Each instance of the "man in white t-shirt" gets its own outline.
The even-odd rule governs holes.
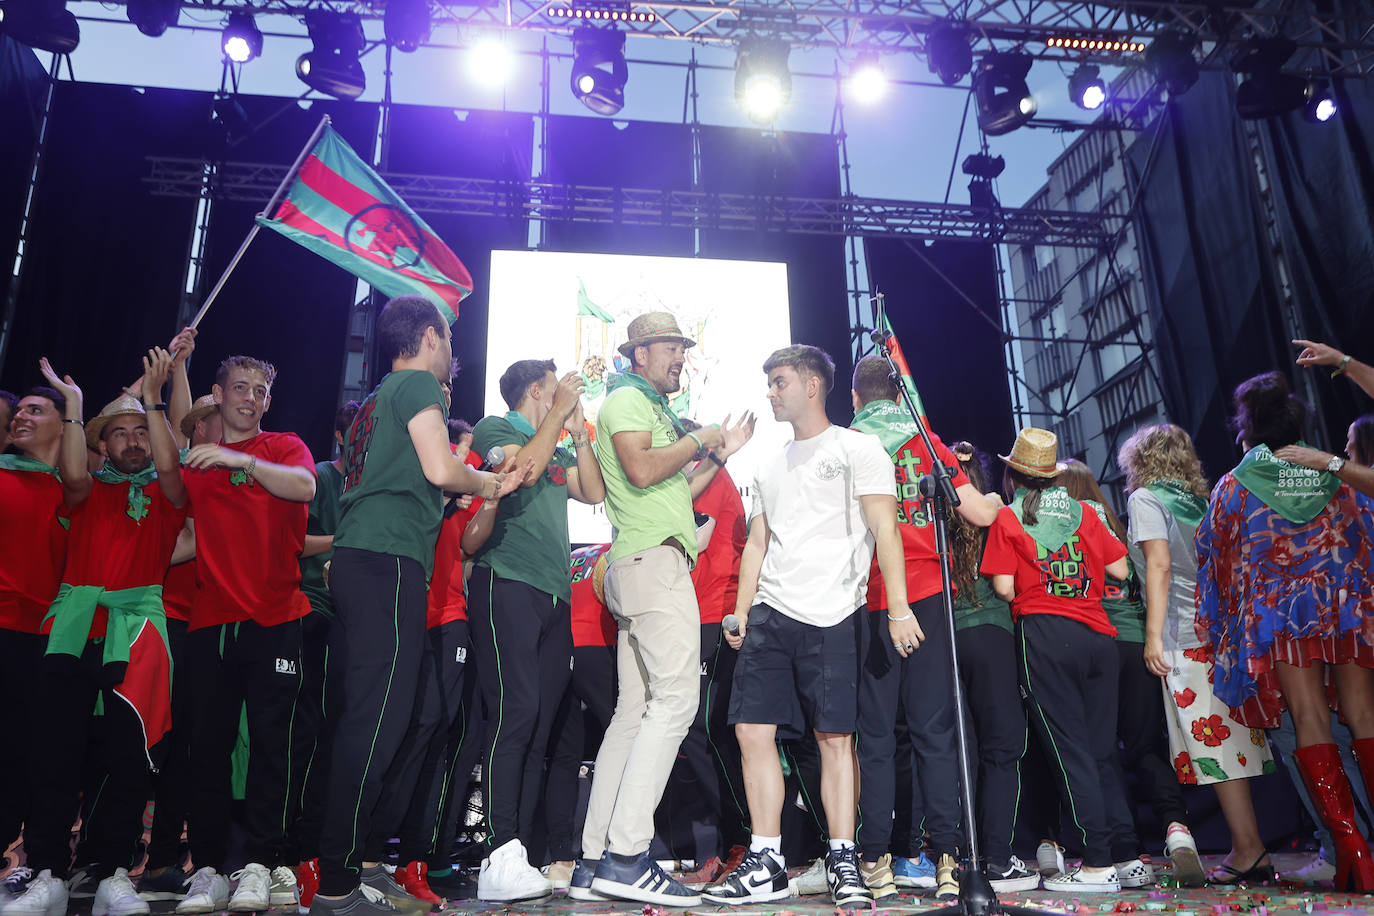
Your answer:
[[[836,906],[871,905],[872,897],[860,874],[855,844],[856,775],[852,748],[857,715],[859,625],[875,543],[880,569],[888,583],[890,635],[904,658],[925,638],[906,601],[903,549],[897,524],[895,485],[890,458],[877,437],[829,424],[824,401],[834,382],[834,361],[821,349],[801,344],[774,352],[764,364],[774,418],[792,424],[795,439],[756,472],[748,541],[742,555],[735,612],[740,629],[726,638],[739,652],[728,715],[739,742],[753,833],[749,854],[730,875],[701,893],[704,898],[729,905],[779,900],[791,893],[779,846],[785,786],[775,745],[776,737],[799,737],[809,723],[820,746],[822,802],[831,836],[825,871]]]

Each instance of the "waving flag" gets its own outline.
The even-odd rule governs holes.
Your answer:
[[[473,284],[467,268],[429,226],[327,125],[303,162],[280,205],[270,215],[258,216],[257,221],[354,274],[388,296],[419,294],[434,303],[451,323],[457,319],[459,302],[471,292]]]
[[[884,311],[879,313],[877,321],[877,330],[886,335],[888,351],[900,377],[899,382],[914,406],[922,424],[929,428],[926,412],[901,348]]]

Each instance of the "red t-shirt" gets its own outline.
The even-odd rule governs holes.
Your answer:
[[[189,494],[189,513],[195,522],[200,586],[189,629],[250,620],[268,627],[304,617],[311,608],[300,586],[299,556],[304,546],[309,504],[280,499],[241,472],[218,468],[206,470],[184,469],[183,474]],[[300,438],[292,433],[262,432],[250,439],[221,446],[257,456],[260,460],[308,469],[314,475],[314,459]]]
[[[1100,520],[1092,508],[1084,504],[1079,527],[1063,546],[1052,552],[1040,545],[1026,532],[1011,507],[1002,507],[989,533],[980,571],[984,576],[1013,575],[1015,596],[1011,604],[1013,617],[1034,614],[1055,614],[1081,622],[1098,632],[1115,637],[1118,633],[1109,621],[1102,604],[1106,565],[1126,556],[1127,549]]]
[[[189,622],[198,589],[198,576],[196,559],[169,567],[163,582],[163,598],[164,608],[168,619]]]
[[[434,566],[427,597],[427,628],[432,628],[456,621],[467,621],[467,615],[462,566],[464,557],[461,548],[461,540],[468,523],[472,520],[484,500],[475,496],[467,509],[459,509],[451,516],[443,520],[436,543]],[[464,461],[471,467],[479,468],[483,460],[469,451]]]
[[[693,509],[715,519],[716,523],[709,545],[698,556],[691,578],[696,592],[701,624],[719,624],[725,615],[733,612],[737,596],[740,559],[747,537],[746,512],[736,485],[725,469],[721,468],[696,500]]]
[[[932,462],[919,432],[900,448],[894,460],[898,497],[898,522],[904,550],[908,604],[914,603],[942,591],[939,560],[935,545],[933,521],[927,517],[918,486],[920,478],[931,471]],[[867,597],[868,610],[887,609],[888,602],[875,551],[871,567]],[[942,463],[954,469],[952,483],[955,488],[968,484],[969,479],[953,454],[932,431],[931,438]]]
[[[611,544],[598,544],[575,549],[571,555],[571,623],[574,647],[603,646],[614,646],[617,639],[617,624],[605,605],[597,596],[593,587],[592,575],[598,559],[610,549]]]
[[[87,499],[70,511],[71,520],[67,561],[61,581],[72,586],[95,585],[110,591],[160,584],[163,580],[179,533],[186,517],[186,508],[173,507],[155,481],[143,487],[146,514],[139,520],[130,516],[129,483],[106,483],[97,478]],[[107,613],[102,607],[97,609],[91,628],[90,638],[104,636]],[[48,620],[41,632],[49,632],[52,624]]]
[[[58,591],[67,549],[67,531],[59,519],[63,504],[63,486],[54,475],[42,472],[0,469],[0,628],[28,633],[38,633],[41,622]]]

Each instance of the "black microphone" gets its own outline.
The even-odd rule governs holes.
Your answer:
[[[737,616],[733,614],[728,614],[721,620],[721,625],[724,632],[729,635],[735,636],[739,636],[739,620]]]
[[[496,445],[491,448],[486,454],[484,461],[478,468],[479,471],[490,471],[494,468],[500,466],[506,459],[506,455],[502,446]]]
[[[869,335],[871,341],[876,345],[881,346],[887,343],[892,336],[891,332],[881,329],[874,329]]]

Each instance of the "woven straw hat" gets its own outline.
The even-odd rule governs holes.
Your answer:
[[[603,552],[598,558],[592,573],[592,588],[598,600],[604,604],[605,603],[604,592],[604,581],[607,570],[607,553]]]
[[[188,440],[192,438],[196,422],[202,418],[219,411],[219,406],[214,400],[213,394],[206,394],[194,402],[193,407],[182,419],[180,423],[180,431]]]
[[[146,417],[146,412],[140,400],[125,392],[104,407],[98,416],[87,423],[85,430],[87,444],[89,448],[97,450],[101,432],[106,424],[116,417],[130,415]]]
[[[632,320],[627,329],[628,341],[618,347],[619,352],[627,358],[631,358],[635,347],[662,340],[679,340],[688,348],[695,346],[696,342],[683,334],[674,315],[665,311],[656,311],[641,315]]]
[[[1000,459],[1010,467],[1028,476],[1043,478],[1052,478],[1057,476],[1057,436],[1051,431],[1033,427],[1028,427],[1019,432],[1009,455],[999,455]]]

